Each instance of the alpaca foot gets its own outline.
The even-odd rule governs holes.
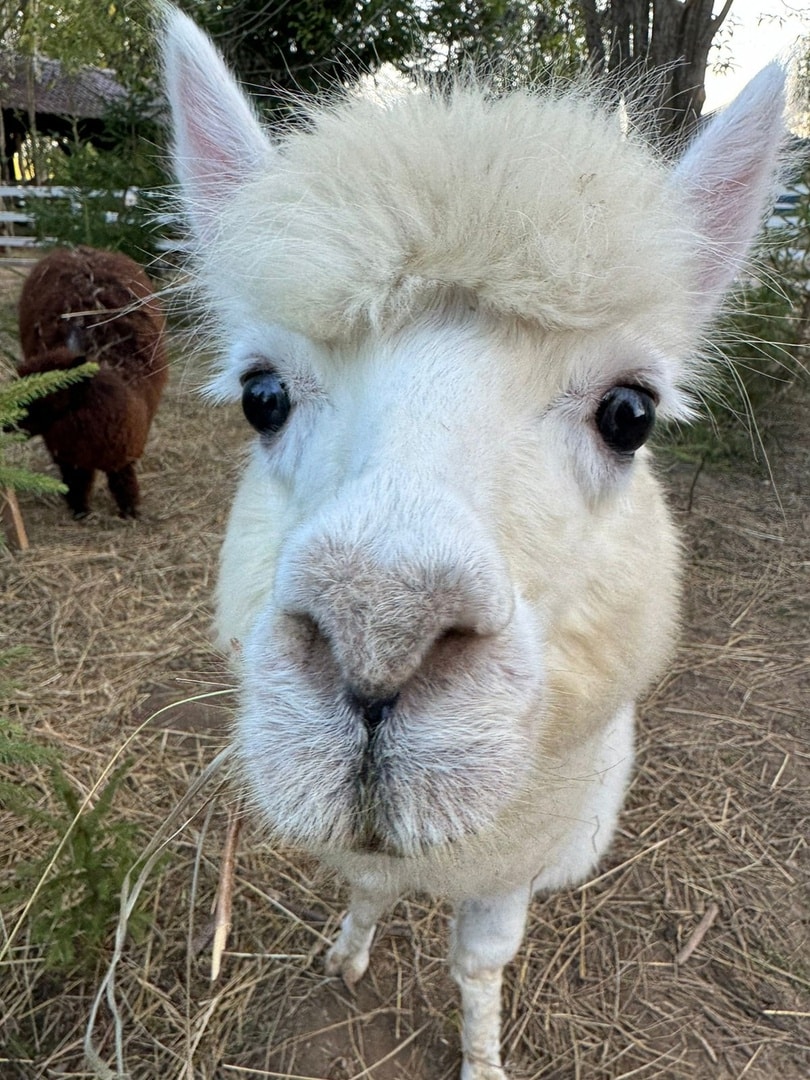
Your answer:
[[[66,464],[62,461],[59,465],[62,481],[67,489],[64,496],[67,505],[75,520],[80,520],[88,516],[90,509],[89,503],[94,479],[94,470],[81,468]]]
[[[365,973],[369,963],[369,950],[368,946],[357,951],[353,948],[355,942],[343,940],[349,937],[343,930],[326,955],[325,966],[326,974],[330,976],[340,975],[348,988],[352,989]]]
[[[119,515],[123,519],[138,517],[137,507],[139,502],[139,486],[133,462],[118,470],[107,473],[108,488],[116,503]]]
[[[462,1066],[461,1075],[461,1080],[508,1080],[507,1074],[499,1065],[482,1061],[472,1061],[465,1058]]]
[[[370,950],[375,930],[375,921],[368,917],[372,913],[363,911],[357,912],[350,908],[342,922],[340,933],[326,955],[325,969],[328,975],[341,975],[346,986],[351,989],[362,978],[368,967]]]

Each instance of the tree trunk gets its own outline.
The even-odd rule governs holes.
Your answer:
[[[33,53],[26,57],[26,87],[27,109],[29,126],[28,135],[31,153],[31,163],[34,175],[33,179],[36,186],[42,185],[43,180],[42,175],[40,147],[38,133],[36,111],[36,69],[37,59]]]
[[[602,18],[596,7],[596,0],[580,0],[578,6],[583,20],[589,63],[592,69],[599,73],[604,72],[606,61],[605,47],[602,32]]]
[[[687,0],[681,20],[678,60],[682,61],[673,69],[671,84],[671,107],[680,119],[679,128],[688,133],[694,128],[701,113],[705,100],[705,78],[709,53],[713,39],[727,15],[733,0],[727,0],[717,17],[712,16],[713,0]]]
[[[701,113],[705,99],[704,85],[709,53],[713,39],[729,12],[734,0],[727,0],[716,16],[712,14],[713,0],[607,0],[597,7],[597,0],[577,0],[591,65],[595,71],[607,71],[629,81],[640,74],[660,77],[654,88],[660,129],[663,134],[686,138],[694,127]]]
[[[11,165],[12,156],[8,145],[2,106],[2,92],[0,89],[0,182],[4,183],[11,183],[13,176]]]

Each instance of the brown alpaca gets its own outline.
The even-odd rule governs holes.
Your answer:
[[[75,366],[87,360],[100,364],[96,376],[33,403],[22,426],[32,435],[41,435],[67,486],[66,502],[77,519],[87,514],[96,469],[105,472],[121,517],[136,517],[140,495],[134,464],[141,457],[168,373],[164,341],[165,317],[145,272],[124,254],[81,247],[55,250],[38,263],[25,281],[19,304],[19,330],[24,359],[18,368],[20,376]]]

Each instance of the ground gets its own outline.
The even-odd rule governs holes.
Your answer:
[[[178,336],[172,380],[142,461],[143,517],[136,523],[118,521],[107,491],[99,485],[91,518],[74,523],[57,496],[20,499],[31,545],[28,553],[0,552],[0,587],[5,600],[0,651],[22,644],[27,653],[10,664],[9,715],[37,742],[57,749],[65,772],[81,796],[88,795],[117,754],[131,763],[106,820],[138,825],[138,851],[157,835],[165,838],[164,856],[142,885],[147,928],[125,942],[115,981],[118,1034],[106,998],[100,1005],[91,1036],[101,1062],[116,1069],[116,1051],[131,1080],[278,1077],[326,1080],[451,1080],[459,1070],[457,1000],[444,960],[447,910],[420,897],[403,901],[380,929],[369,972],[354,994],[323,974],[323,953],[338,924],[345,893],[316,867],[272,846],[245,820],[235,854],[231,933],[217,982],[209,982],[212,907],[234,795],[222,769],[191,798],[175,825],[168,817],[227,739],[232,705],[228,672],[209,642],[211,591],[227,504],[247,435],[235,410],[209,408],[193,395],[198,376]],[[749,460],[700,464],[665,450],[660,465],[690,564],[682,641],[668,674],[641,709],[639,762],[615,844],[594,878],[580,889],[534,901],[525,944],[506,974],[504,1052],[513,1080],[703,1080],[804,1080],[810,1073],[810,965],[808,845],[810,809],[808,533],[810,529],[810,433],[807,392],[786,386],[768,409],[766,438],[773,475]],[[112,957],[112,935],[84,972],[48,970],[18,901],[5,905],[0,923],[0,1078],[113,1076],[86,1064],[81,1046],[95,994]],[[0,889],[47,847],[47,836],[19,812],[0,808]],[[44,807],[54,798],[46,764],[5,770]],[[0,273],[1,346],[14,354],[13,302],[20,275]],[[25,450],[28,464],[52,471],[41,447]],[[626,582],[622,587],[655,588],[655,582]]]

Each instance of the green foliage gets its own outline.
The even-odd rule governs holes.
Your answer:
[[[52,478],[9,463],[7,459],[8,452],[13,446],[26,441],[26,436],[13,428],[25,418],[28,405],[54,392],[70,386],[94,374],[99,369],[96,363],[86,363],[70,369],[44,372],[0,384],[0,488],[9,487],[17,491],[28,491],[36,493],[65,492],[64,485]],[[0,544],[2,544],[2,532],[0,532]]]
[[[349,80],[359,72],[373,70],[386,61],[395,63],[412,50],[419,33],[418,5],[412,2],[392,6],[388,0],[332,0],[292,0],[269,10],[264,0],[186,0],[180,5],[210,33],[244,80],[255,87],[271,90],[314,90]]]
[[[512,84],[532,84],[551,70],[558,74],[572,72],[581,68],[584,58],[584,42],[578,30],[574,6],[560,0],[434,0],[423,8],[423,36],[422,55],[406,58],[406,66],[429,70],[438,67],[451,73],[467,65],[470,61]]]
[[[0,422],[3,426],[16,423],[23,418],[29,405],[53,392],[75,384],[98,372],[98,363],[88,362],[68,369],[60,369],[35,373],[0,385]]]
[[[19,796],[9,802],[10,808],[35,828],[51,831],[57,840],[45,854],[18,867],[15,884],[7,888],[0,898],[3,904],[18,904],[33,898],[28,914],[31,943],[41,949],[44,966],[51,972],[92,970],[109,942],[118,917],[120,892],[126,876],[138,858],[137,827],[133,822],[112,819],[112,802],[130,766],[126,763],[112,773],[94,805],[81,810],[81,796],[58,766],[53,769],[51,787],[58,807],[52,813]],[[137,937],[148,926],[148,914],[135,910],[127,927]]]
[[[37,0],[37,4],[16,0],[6,18],[0,15],[0,46],[35,63],[38,55],[58,59],[67,74],[89,65],[114,70],[117,81],[127,90],[127,98],[110,104],[104,119],[104,135],[89,142],[80,135],[80,122],[75,120],[73,136],[56,138],[34,135],[27,145],[40,181],[72,189],[67,197],[53,200],[31,199],[25,209],[33,216],[37,238],[61,245],[83,244],[122,251],[139,261],[154,253],[154,237],[151,223],[156,209],[147,193],[167,181],[160,165],[161,126],[157,117],[155,55],[151,0],[114,0],[100,5],[96,0],[73,0],[67,5],[57,0]],[[138,200],[131,205],[125,194],[139,188]]]
[[[40,949],[45,968],[52,973],[92,969],[108,943],[118,917],[120,893],[125,877],[138,858],[137,827],[133,822],[112,819],[112,802],[130,767],[125,763],[112,773],[93,806],[82,809],[82,798],[57,763],[55,751],[34,741],[0,709],[0,807],[9,811],[38,835],[44,831],[56,837],[43,855],[16,866],[13,882],[0,888],[0,911],[31,902],[27,915],[31,943]],[[0,708],[16,687],[5,670],[25,657],[26,649],[18,648],[0,652]],[[30,781],[30,766],[45,766],[49,799],[56,809],[45,810],[35,801],[39,790]],[[128,927],[136,936],[148,927],[148,915],[135,910]]]
[[[78,145],[70,155],[52,156],[51,183],[69,189],[65,196],[28,200],[25,208],[33,219],[36,237],[47,245],[60,246],[84,245],[123,252],[142,264],[154,255],[157,237],[151,225],[155,212],[154,197],[133,182],[134,172],[126,158],[113,153],[100,153],[90,143]]]
[[[12,722],[7,716],[0,712],[0,767],[5,769],[36,764],[44,764],[53,761],[53,755],[50,750],[32,741],[20,726]],[[15,682],[9,678],[5,669],[26,656],[26,650],[22,648],[14,648],[0,652],[0,705],[9,698],[16,686]],[[0,774],[0,806],[8,805],[12,799],[20,800],[20,785]]]
[[[115,68],[120,81],[128,82],[129,77],[140,77],[151,53],[150,0],[124,0],[101,3],[96,0],[35,0],[13,0],[3,6],[0,16],[0,39],[6,49],[28,56],[39,54],[60,60],[67,70],[74,71],[84,65]]]
[[[20,765],[40,764],[50,760],[51,756],[47,750],[30,740],[23,729],[0,713],[0,766],[6,767]],[[0,804],[7,802],[12,788],[9,782],[0,776]],[[15,655],[11,650],[0,655],[0,669]],[[5,696],[11,684],[4,681],[0,691],[0,697]]]
[[[244,81],[269,93],[264,105],[273,108],[290,90],[316,91],[353,80],[360,74],[375,71],[388,62],[403,72],[452,72],[471,62],[503,72],[509,70],[512,78],[532,79],[553,63],[556,71],[582,63],[584,43],[576,28],[573,5],[560,0],[411,0],[392,6],[388,0],[293,0],[269,10],[265,0],[183,0],[181,6],[210,32]]]
[[[27,200],[26,210],[31,214],[38,239],[60,245],[85,245],[123,252],[139,262],[144,262],[156,253],[155,245],[158,238],[153,225],[157,205],[154,190],[165,185],[166,177],[160,166],[156,145],[160,137],[156,123],[150,118],[151,102],[145,100],[144,93],[131,90],[129,100],[110,107],[105,118],[105,139],[102,147],[81,140],[77,134],[71,141],[51,145],[44,165],[50,184],[68,189],[65,197]]]
[[[810,333],[810,168],[803,176],[803,190],[797,186],[791,190],[801,196],[793,211],[769,229],[758,278],[742,296],[742,303],[730,316],[721,332],[724,352],[729,362],[729,398],[733,399],[734,387],[742,401],[743,411],[750,412],[755,420],[758,412],[766,408],[774,395],[787,384],[807,376],[799,359]]]
[[[0,771],[0,808],[22,807],[31,808],[32,799],[30,786],[19,782],[13,773],[19,768],[53,763],[54,755],[51,750],[34,742],[22,728],[8,717],[2,707],[12,694],[17,684],[7,673],[6,669],[16,662],[23,659],[28,651],[21,647],[7,649],[0,653]]]

